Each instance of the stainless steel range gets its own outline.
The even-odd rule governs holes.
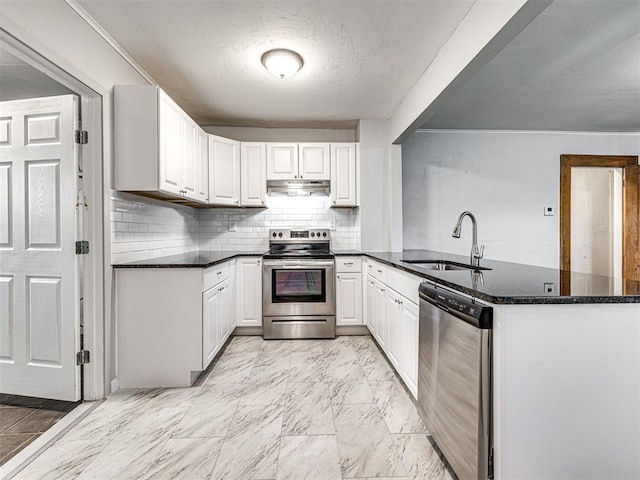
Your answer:
[[[269,233],[270,251],[264,256],[263,267],[263,335],[265,339],[335,338],[335,302],[334,257],[330,250],[330,231],[325,229],[272,229]]]

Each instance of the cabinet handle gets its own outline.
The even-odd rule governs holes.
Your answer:
[[[353,266],[353,262],[345,262],[344,265],[348,267],[349,267]]]
[[[380,273],[381,275],[382,271],[383,270],[377,270],[379,274]]]
[[[300,179],[303,179],[303,177],[304,176],[300,175]]]
[[[222,271],[218,271],[217,274],[217,275],[221,275],[222,273]]]
[[[338,274],[337,279],[340,279],[340,276]]]

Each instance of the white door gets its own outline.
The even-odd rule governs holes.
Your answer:
[[[182,159],[183,153],[182,148],[183,126],[182,118],[183,114],[180,108],[163,92],[159,90],[159,127],[160,169],[159,173],[160,177],[159,186],[160,190],[171,194],[180,195],[182,188]]]
[[[326,143],[299,143],[299,173],[301,179],[310,180],[330,180],[330,144]]]
[[[355,143],[344,143],[340,144],[331,144],[331,184],[330,188],[331,194],[331,201],[333,206],[357,206],[357,183],[356,170],[357,148]]]
[[[4,393],[73,401],[80,400],[80,369],[76,364],[76,353],[79,349],[79,298],[78,265],[75,250],[76,231],[77,155],[74,137],[79,99],[72,95],[53,97],[0,103],[0,392]]]
[[[362,325],[362,273],[338,273],[336,276],[336,325],[341,326],[358,325]]]
[[[266,144],[258,142],[242,142],[241,147],[241,206],[264,206],[266,194]]]
[[[260,258],[250,257],[245,258],[239,258],[237,262],[237,316],[237,326],[244,327],[250,326],[254,327],[258,327],[262,326],[262,263]]]
[[[209,203],[220,205],[238,205],[240,193],[240,142],[211,135],[209,137]]]
[[[203,293],[203,321],[202,344],[203,349],[202,356],[202,370],[206,369],[217,353],[220,347],[218,335],[218,328],[220,307],[219,306],[220,300],[219,287],[213,287]]]
[[[267,143],[267,180],[289,180],[298,178],[298,143]]]

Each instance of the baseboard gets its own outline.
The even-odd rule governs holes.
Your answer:
[[[236,327],[232,334],[232,335],[237,336],[262,336],[263,332],[263,327]]]
[[[358,326],[336,326],[336,336],[351,336],[370,335],[369,329],[365,326],[356,325]]]
[[[119,390],[119,381],[117,377],[110,382],[110,393],[108,394],[112,394],[118,390]]]

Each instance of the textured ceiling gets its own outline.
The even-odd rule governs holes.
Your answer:
[[[384,119],[390,117],[407,92],[420,77],[473,4],[475,0],[306,0],[269,2],[220,0],[197,1],[193,0],[150,1],[130,0],[77,0],[78,4],[200,124],[215,125],[346,128],[354,126],[357,119]],[[261,66],[261,53],[274,48],[289,48],[301,54],[305,62],[304,68],[293,78],[281,81],[271,75]]]
[[[442,106],[422,128],[453,129],[555,130],[562,131],[640,131],[640,0],[556,0],[533,21],[529,26]]]

